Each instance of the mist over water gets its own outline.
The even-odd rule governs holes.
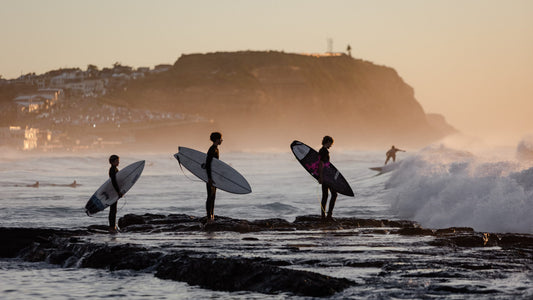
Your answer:
[[[533,233],[533,161],[516,159],[522,156],[515,152],[530,140],[525,139],[516,146],[507,148],[465,147],[463,143],[446,142],[399,154],[400,167],[394,171],[378,176],[367,168],[383,165],[385,151],[358,151],[343,149],[341,144],[331,147],[332,162],[343,173],[355,192],[355,198],[340,196],[333,215],[349,217],[399,219],[413,220],[428,228],[471,227],[478,231],[497,232]],[[24,154],[7,151],[0,159],[0,200],[3,204],[0,210],[3,226],[32,227],[76,227],[107,223],[107,210],[90,218],[84,214],[83,207],[91,195],[107,178],[108,165],[107,160],[108,154],[101,153],[85,154]],[[251,219],[282,218],[292,221],[297,215],[319,214],[320,189],[317,183],[303,170],[289,150],[264,152],[227,152],[222,145],[221,158],[244,175],[252,186],[252,193],[248,195],[234,195],[220,191],[217,196],[214,213],[230,217]],[[205,215],[205,184],[186,170],[182,171],[171,153],[149,154],[123,153],[119,169],[138,160],[146,159],[146,167],[139,181],[119,204],[119,217],[129,213],[182,213],[199,216]],[[68,187],[74,180],[79,184],[76,188]],[[31,187],[37,180],[40,184],[38,188]]]
[[[414,220],[429,228],[444,228],[456,226],[472,227],[477,231],[527,233],[533,233],[533,168],[533,161],[516,160],[514,155],[509,155],[506,159],[504,154],[514,154],[514,147],[507,150],[485,148],[481,154],[456,149],[442,145],[435,145],[423,149],[403,161],[398,170],[391,174],[385,185],[388,191],[386,195],[392,209],[399,217]]]

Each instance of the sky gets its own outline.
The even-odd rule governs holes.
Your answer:
[[[110,67],[116,62],[134,67],[152,67],[159,64],[173,64],[182,54],[248,50],[265,51],[271,50],[295,53],[319,53],[328,51],[328,39],[332,40],[333,51],[342,52],[350,45],[353,57],[392,67],[415,91],[415,96],[426,112],[443,114],[450,124],[469,136],[477,137],[489,144],[516,143],[525,136],[533,133],[533,0],[346,0],[317,1],[313,0],[197,0],[191,1],[169,0],[104,0],[0,0],[0,75],[7,80],[32,72],[39,74],[58,68],[77,67],[85,70],[90,63],[101,68]]]

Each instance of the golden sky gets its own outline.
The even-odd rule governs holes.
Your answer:
[[[533,134],[533,0],[349,0],[345,1],[283,0],[256,1],[252,0],[198,0],[191,1],[157,0],[153,1],[121,0],[106,1],[102,0],[0,0],[0,75],[8,80],[33,71],[38,74],[64,67],[79,67],[85,70],[89,63],[102,68],[117,62],[134,67],[153,66],[162,63],[174,63],[180,54],[246,50],[273,50],[298,53],[326,52],[328,39],[333,40],[333,51],[342,52],[350,44],[354,57],[395,68],[403,79],[415,89],[415,95],[425,111],[443,114],[452,125],[467,134],[478,136],[491,143],[504,139],[513,144],[526,134]]]

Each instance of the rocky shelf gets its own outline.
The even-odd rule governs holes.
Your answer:
[[[409,221],[346,218],[324,221],[317,216],[299,216],[293,223],[279,218],[251,221],[217,216],[216,222],[207,224],[206,219],[187,215],[146,215],[127,215],[118,220],[121,231],[117,236],[133,236],[140,239],[146,236],[176,234],[183,236],[181,241],[158,243],[111,242],[97,238],[108,234],[105,226],[95,225],[80,229],[0,228],[0,236],[3,242],[0,248],[0,257],[7,258],[17,257],[26,261],[35,262],[42,261],[66,267],[98,268],[112,270],[127,269],[152,273],[159,278],[179,281],[213,290],[228,291],[249,291],[270,294],[286,293],[290,295],[321,297],[334,295],[363,283],[347,278],[341,278],[324,274],[323,270],[335,265],[352,268],[380,268],[379,276],[365,279],[365,285],[384,277],[408,276],[410,270],[420,268],[419,264],[438,264],[456,269],[448,274],[434,273],[418,275],[443,278],[463,270],[494,270],[515,272],[520,269],[531,272],[533,253],[533,236],[526,234],[500,234],[475,232],[472,228],[452,228],[437,230],[422,228],[417,223]],[[344,259],[332,259],[338,250],[334,246],[321,249],[320,240],[307,236],[315,232],[326,232],[334,235],[334,240],[355,244],[364,237],[371,240],[381,236],[394,236],[396,240],[404,240],[409,250],[397,250],[407,262],[412,254],[412,261],[399,264],[393,258],[371,259],[357,259],[349,256]],[[253,234],[269,233],[294,238],[299,242],[269,242],[268,248],[284,252],[288,255],[271,257],[267,255],[246,256],[244,251],[233,249],[235,242],[222,243],[219,249],[206,249],[188,240],[188,234],[199,233],[229,233],[238,236],[239,249],[246,248],[246,252],[260,251],[268,246]],[[488,247],[492,250],[461,255],[460,262],[445,258],[465,248],[478,249]],[[432,288],[435,292],[448,288],[442,284]],[[493,294],[493,289],[481,289],[484,293]],[[324,260],[315,259],[316,255],[323,255]],[[417,263],[419,253],[425,257]],[[352,253],[363,252],[353,247]],[[188,243],[195,246],[187,247]]]

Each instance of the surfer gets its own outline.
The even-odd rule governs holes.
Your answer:
[[[117,182],[116,175],[118,173],[119,157],[116,155],[111,155],[109,158],[109,162],[111,166],[109,170],[109,176],[111,180],[113,187],[117,193],[120,199],[123,195],[121,192]],[[116,225],[116,221],[117,207],[118,200],[110,206],[109,217],[109,231],[113,233],[119,231]]]
[[[213,132],[210,136],[210,139],[213,143],[209,149],[207,155],[205,163],[205,167],[207,174],[208,180],[206,184],[207,193],[206,206],[207,218],[207,222],[210,223],[214,220],[214,205],[216,194],[216,187],[214,186],[214,182],[212,178],[212,172],[211,165],[213,158],[219,159],[219,151],[218,146],[223,142],[221,133],[217,132]]]
[[[318,180],[322,187],[321,213],[322,219],[325,219],[325,208],[327,203],[328,193],[328,189],[331,194],[329,209],[327,216],[328,219],[332,219],[332,214],[335,204],[337,196],[337,192],[335,191],[323,182],[323,170],[325,166],[329,165],[330,158],[328,149],[332,146],[333,142],[333,138],[329,136],[324,136],[322,143],[322,147],[318,153],[319,159],[319,163],[318,167],[319,175]]]
[[[385,166],[388,162],[390,158],[391,159],[392,157],[392,161],[395,162],[396,156],[396,152],[402,151],[400,152],[407,152],[398,148],[397,147],[396,149],[394,145],[392,145],[391,149],[386,152],[386,157]]]

